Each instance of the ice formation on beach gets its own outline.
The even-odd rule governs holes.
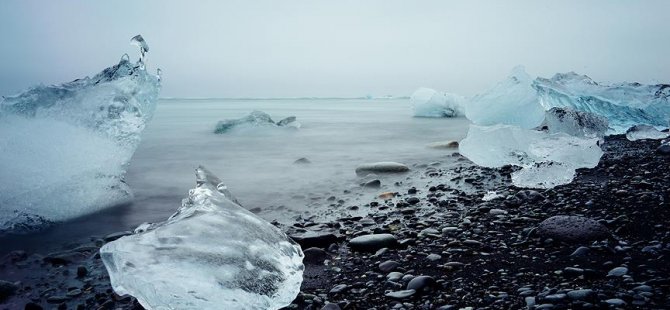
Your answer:
[[[670,119],[670,85],[666,84],[648,85],[637,83],[622,83],[606,85],[597,83],[587,76],[572,72],[555,74],[551,79],[538,78],[532,83],[532,87],[536,90],[541,104],[546,110],[555,107],[565,107],[580,111],[590,112],[599,115],[608,119],[612,133],[625,133],[628,128],[635,125],[648,125],[662,127],[668,127]]]
[[[539,103],[537,93],[531,86],[533,79],[525,72],[523,67],[519,66],[514,68],[510,76],[505,79],[483,93],[472,98],[465,107],[465,116],[475,124],[486,126],[499,124],[516,125],[526,129],[534,128],[538,126],[543,122],[545,115],[545,111]]]
[[[514,165],[522,168],[518,171],[514,172],[512,176],[513,184],[520,187],[547,188],[571,182],[575,173],[575,169],[596,167],[603,153],[599,146],[597,138],[585,138],[572,136],[565,133],[549,133],[540,131],[525,129],[515,126],[507,125],[483,126],[471,125],[466,138],[460,142],[459,152],[478,165],[486,167],[500,167],[506,165]]]
[[[218,122],[213,133],[220,134],[225,133],[237,128],[253,128],[266,127],[271,128],[275,127],[292,128],[296,129],[301,127],[301,124],[297,121],[295,116],[290,116],[277,122],[274,122],[269,114],[261,111],[252,111],[250,114],[242,118],[222,121]]]
[[[664,139],[668,137],[670,133],[659,131],[655,127],[647,125],[637,125],[628,129],[626,133],[626,138],[631,141],[634,141],[644,139]]]
[[[458,95],[447,93],[441,93],[429,88],[419,88],[411,95],[410,100],[414,113],[414,117],[451,117],[462,116],[464,113],[465,98]]]
[[[140,134],[153,115],[160,88],[159,77],[146,71],[142,59],[132,64],[125,54],[119,63],[93,76],[58,85],[36,86],[18,95],[5,97],[0,102],[0,189],[0,232],[14,231],[31,228],[44,222],[64,220],[127,201],[132,195],[123,179],[126,167],[140,140]]]
[[[119,295],[133,295],[147,309],[277,309],[289,305],[299,293],[303,274],[303,254],[300,247],[276,227],[241,207],[220,180],[200,166],[196,171],[197,186],[189,192],[189,197],[183,201],[181,208],[165,222],[142,226],[133,234],[108,243],[101,248],[101,257],[109,273],[112,286]]]
[[[607,119],[601,116],[587,112],[579,111],[575,111],[569,108],[558,108],[554,107],[546,111],[545,119],[543,126],[551,133],[563,132],[573,136],[586,137],[603,137],[609,129]]]

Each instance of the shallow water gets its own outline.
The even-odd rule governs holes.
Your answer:
[[[203,165],[221,178],[245,208],[259,210],[260,217],[287,222],[296,217],[328,212],[333,207],[326,197],[334,196],[340,200],[345,190],[350,190],[360,197],[372,196],[392,187],[393,181],[402,181],[403,176],[382,177],[383,186],[380,190],[360,191],[360,184],[363,180],[355,175],[354,170],[360,163],[382,161],[396,161],[411,165],[421,163],[448,162],[453,151],[426,148],[426,144],[437,141],[461,140],[467,132],[468,121],[464,118],[448,119],[413,118],[407,99],[296,99],[252,100],[213,99],[201,100],[164,99],[160,101],[154,118],[144,132],[142,142],[130,164],[126,180],[135,193],[135,200],[131,205],[121,206],[57,225],[42,233],[0,240],[7,249],[48,249],[69,241],[78,241],[92,235],[103,235],[113,232],[131,229],[144,222],[163,221],[172,214],[195,183],[194,170],[198,165]],[[212,133],[218,120],[243,117],[253,110],[261,110],[271,115],[275,121],[294,114],[303,127],[298,130],[278,128],[242,129],[223,134]],[[292,162],[303,157],[309,158],[311,165],[297,165]]]

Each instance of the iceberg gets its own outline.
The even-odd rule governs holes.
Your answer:
[[[544,108],[540,105],[538,97],[535,90],[531,86],[533,81],[531,77],[525,72],[523,67],[517,66],[513,70],[509,77],[494,86],[483,93],[472,98],[465,107],[465,116],[475,124],[485,126],[500,124],[516,125],[522,128],[529,129],[537,127],[543,122],[545,115]]]
[[[481,126],[471,124],[466,138],[461,141],[459,147],[459,152],[477,165],[487,167],[501,167],[507,165],[519,166],[521,169],[512,174],[512,180],[513,184],[520,187],[541,188],[549,188],[568,183],[572,181],[577,168],[592,168],[596,166],[603,153],[598,144],[598,138],[575,137],[565,133],[549,133],[541,131],[531,130],[509,125]]]
[[[128,162],[140,142],[140,135],[154,112],[160,88],[160,77],[144,70],[144,57],[134,63],[130,63],[128,55],[124,55],[119,63],[93,76],[58,85],[36,86],[18,95],[3,97],[0,101],[0,187],[0,232],[16,232],[49,222],[64,220],[96,211],[103,208],[125,202],[132,198],[132,193],[123,180]]]
[[[604,137],[609,128],[607,119],[601,116],[592,113],[580,111],[576,111],[569,108],[558,108],[554,107],[547,111],[546,110],[545,120],[542,127],[545,128],[551,133],[563,132],[573,136],[584,137]]]
[[[626,133],[626,138],[631,141],[634,141],[644,139],[664,139],[669,136],[669,132],[662,132],[656,129],[655,127],[647,125],[637,125],[628,129]]]
[[[426,88],[419,88],[410,96],[410,102],[413,108],[415,118],[416,117],[455,117],[464,115],[465,98],[458,95],[447,93],[440,93],[432,89]]]
[[[295,116],[290,116],[275,123],[269,114],[261,111],[253,111],[248,115],[239,119],[226,120],[218,122],[213,133],[219,134],[226,133],[236,128],[263,128],[261,127],[272,128],[280,127],[287,128],[292,128],[296,129],[301,127],[301,124],[297,121]]]
[[[556,74],[551,79],[537,78],[532,84],[538,95],[540,104],[547,110],[554,107],[565,108],[597,114],[608,119],[611,133],[625,133],[627,129],[635,125],[648,125],[658,127],[668,127],[670,119],[670,84],[645,85],[637,83],[599,84],[586,75],[580,75],[573,72]]]
[[[289,305],[299,293],[304,268],[301,248],[276,227],[241,207],[220,180],[202,167],[196,169],[197,184],[174,215],[162,223],[141,225],[134,233],[106,244],[100,249],[101,257],[108,271],[113,289],[120,295],[133,295],[145,309],[277,309]]]

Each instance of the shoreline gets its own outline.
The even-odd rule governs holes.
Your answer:
[[[476,167],[460,156],[456,165],[445,167],[421,165],[413,183],[426,185],[418,188],[404,182],[396,187],[398,192],[389,199],[375,199],[366,204],[369,215],[365,217],[354,216],[321,223],[308,218],[298,220],[290,226],[279,226],[304,247],[306,268],[301,292],[290,309],[433,309],[458,309],[466,307],[504,309],[520,309],[534,303],[541,309],[572,309],[614,307],[646,309],[670,307],[670,263],[670,234],[666,228],[670,215],[670,156],[655,153],[660,140],[641,140],[632,142],[619,135],[608,137],[602,147],[604,154],[596,168],[580,169],[572,183],[547,190],[524,190],[512,186],[509,177],[511,168],[493,169]],[[41,309],[37,307],[67,309],[142,309],[132,297],[120,297],[113,293],[98,253],[99,247],[123,234],[113,234],[63,252],[43,255],[14,251],[0,259],[0,280],[21,281],[14,293],[0,305],[0,309]],[[566,243],[539,236],[533,229],[542,221],[554,215],[581,215],[599,221],[612,232],[612,237],[602,240]],[[393,235],[392,247],[367,246],[368,251],[353,250],[349,243],[353,238],[371,233]],[[482,196],[491,189],[504,197],[482,202]],[[446,185],[447,181],[473,189],[468,192]],[[618,267],[626,268],[625,274],[613,276],[607,274]],[[583,247],[588,248],[583,256],[571,255]]]

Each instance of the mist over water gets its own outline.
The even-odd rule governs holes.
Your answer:
[[[401,190],[392,183],[406,179],[405,175],[381,176],[382,188],[373,190],[361,188],[360,184],[367,179],[356,176],[355,169],[357,165],[368,162],[395,161],[410,165],[437,162],[448,164],[455,160],[449,156],[456,150],[429,149],[425,146],[433,141],[460,140],[465,136],[469,122],[463,118],[445,119],[413,118],[408,99],[295,99],[249,100],[217,99],[196,100],[166,99],[160,101],[154,117],[143,134],[142,141],[131,161],[125,180],[136,195],[132,204],[114,208],[57,225],[42,233],[11,238],[9,247],[43,249],[61,244],[63,240],[75,240],[134,228],[141,223],[163,221],[174,213],[195,183],[194,170],[198,165],[203,165],[220,177],[245,208],[252,209],[265,219],[289,222],[297,216],[317,215],[334,218],[348,211],[347,206],[369,203],[379,192]],[[303,127],[297,130],[289,128],[244,128],[223,134],[213,134],[216,123],[221,120],[240,118],[254,110],[265,111],[276,121],[289,116],[296,116]],[[303,156],[312,162],[306,165],[297,165],[293,162]],[[337,206],[327,197],[347,200],[344,204]],[[345,190],[351,191],[354,195],[342,195]]]

